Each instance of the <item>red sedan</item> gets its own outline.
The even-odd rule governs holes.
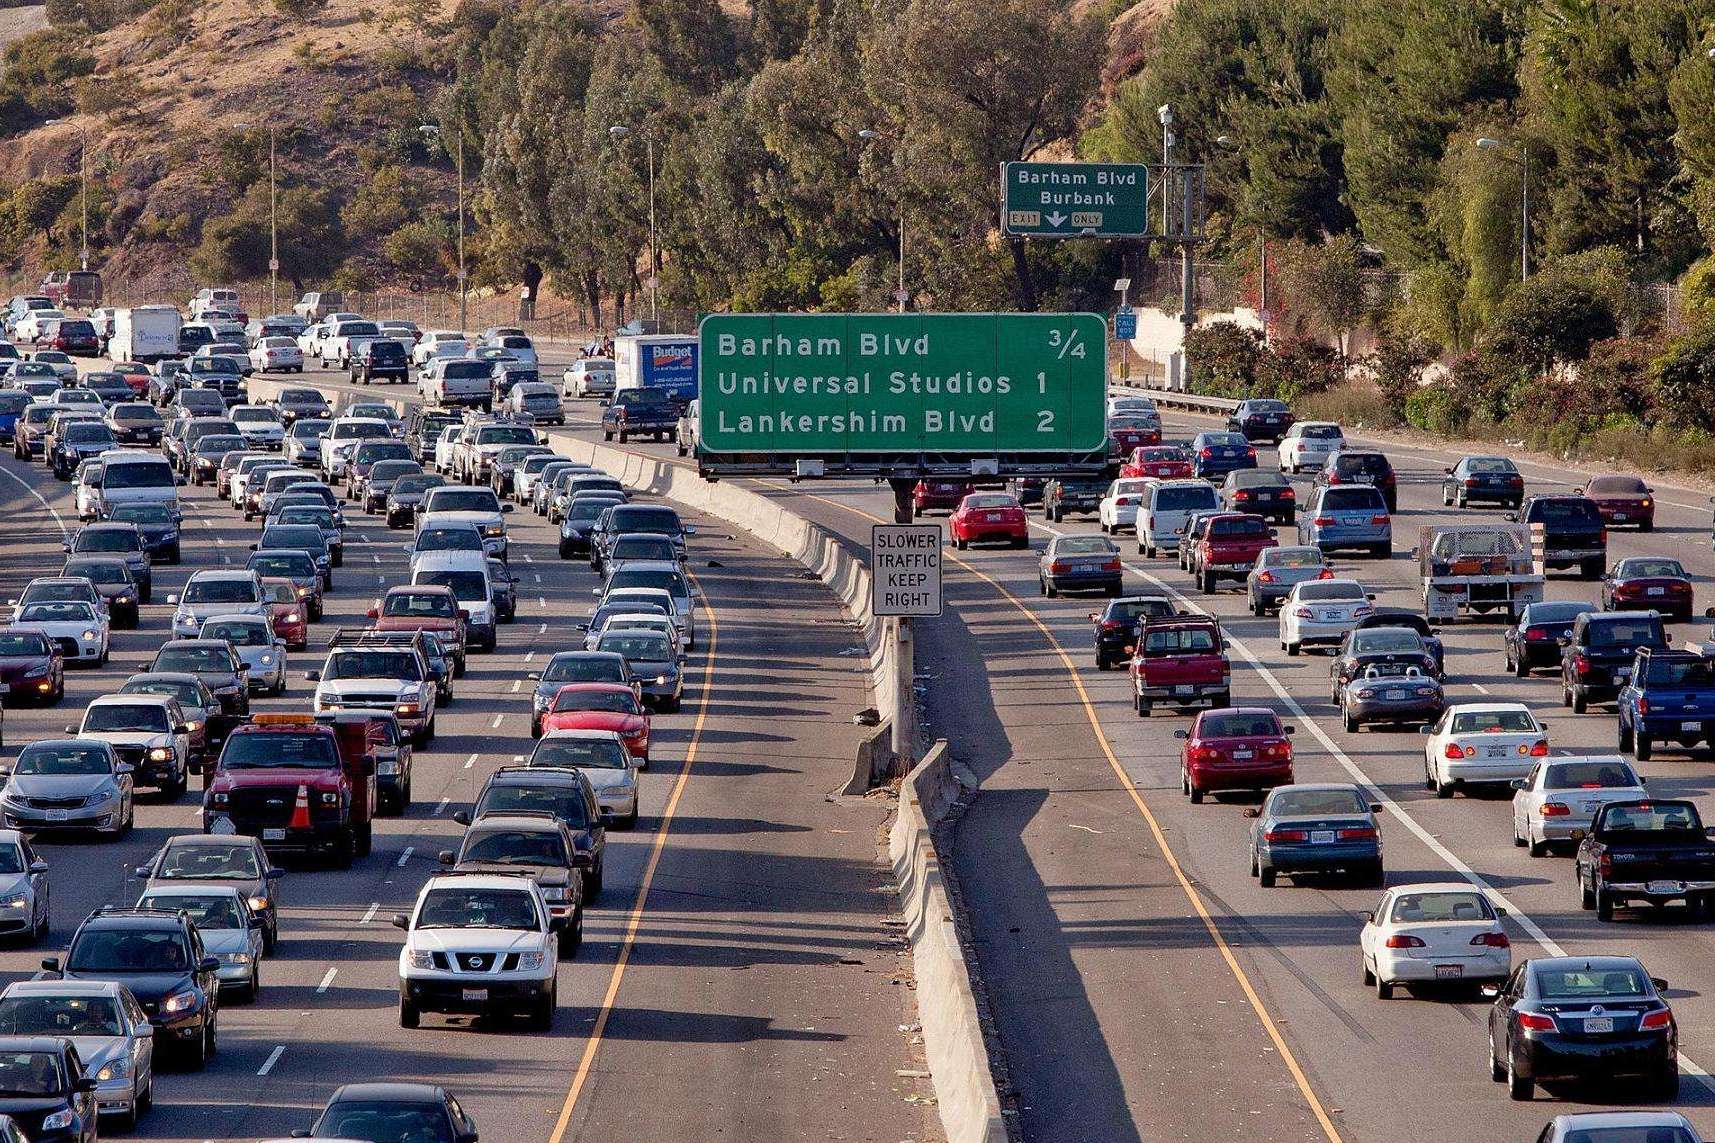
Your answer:
[[[1294,782],[1290,736],[1295,728],[1282,725],[1274,711],[1266,708],[1209,709],[1198,714],[1189,730],[1175,731],[1175,736],[1184,740],[1181,773],[1182,790],[1193,803],[1201,803],[1205,795],[1212,792],[1265,790]]]
[[[914,486],[912,497],[914,515],[920,515],[929,510],[953,511],[972,489],[968,482],[948,480],[921,480]]]
[[[585,729],[617,732],[633,758],[646,766],[649,754],[650,720],[631,686],[614,683],[571,683],[559,688],[542,719],[543,734],[556,730]]]
[[[1120,477],[1145,477],[1159,479],[1191,478],[1194,474],[1192,459],[1184,449],[1175,445],[1137,447],[1120,470]]]
[[[1655,508],[1652,489],[1640,478],[1628,476],[1602,476],[1593,478],[1578,492],[1595,502],[1605,526],[1635,526],[1641,531],[1653,531]]]
[[[1131,416],[1119,416],[1109,419],[1108,434],[1111,444],[1111,456],[1127,457],[1137,448],[1158,445],[1162,442],[1162,431],[1159,421],[1151,417]]]
[[[1657,557],[1632,557],[1618,560],[1604,578],[1601,599],[1603,610],[1652,609],[1682,620],[1690,620],[1693,610],[1693,586],[1681,563],[1677,559]]]
[[[949,519],[949,530],[955,547],[962,550],[975,542],[987,540],[1006,540],[1015,548],[1028,547],[1028,527],[1023,507],[1015,497],[1006,493],[983,492],[966,495]]]
[[[306,648],[308,631],[305,605],[292,581],[286,578],[269,577],[262,580],[264,595],[269,600],[272,626],[275,636],[284,641],[289,650],[302,650]]]

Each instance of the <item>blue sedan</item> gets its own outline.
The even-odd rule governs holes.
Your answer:
[[[1255,449],[1242,433],[1213,431],[1196,434],[1189,446],[1193,455],[1193,469],[1196,476],[1207,479],[1218,479],[1233,471],[1257,467]]]
[[[1251,831],[1250,870],[1263,887],[1273,887],[1279,874],[1291,876],[1344,873],[1366,885],[1381,886],[1384,879],[1381,841],[1376,817],[1382,806],[1368,801],[1359,787],[1349,784],[1294,784],[1271,789],[1261,807],[1244,811],[1255,820]]]

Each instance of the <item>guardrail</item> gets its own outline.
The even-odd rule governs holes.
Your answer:
[[[1230,413],[1242,402],[1236,399],[1205,396],[1166,389],[1146,384],[1141,381],[1133,382],[1114,378],[1111,383],[1114,387],[1128,391],[1147,392],[1159,406],[1209,414]]]

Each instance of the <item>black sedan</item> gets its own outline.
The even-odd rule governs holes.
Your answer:
[[[1463,507],[1476,502],[1499,504],[1516,510],[1521,505],[1524,493],[1523,477],[1509,458],[1495,456],[1465,457],[1454,466],[1445,469],[1442,491],[1444,505]]]
[[[1270,469],[1245,469],[1229,473],[1220,487],[1221,502],[1230,511],[1251,513],[1262,516],[1272,523],[1292,526],[1296,520],[1296,493],[1286,475]]]
[[[1355,629],[1383,627],[1406,627],[1417,632],[1435,660],[1435,673],[1439,676],[1445,675],[1444,646],[1435,630],[1421,613],[1406,608],[1388,607],[1378,607],[1369,614],[1359,619],[1355,625]]]
[[[1164,595],[1147,595],[1113,599],[1102,612],[1090,612],[1088,618],[1094,626],[1093,634],[1096,663],[1099,670],[1106,670],[1129,659],[1131,646],[1136,642],[1140,623],[1147,618],[1166,618],[1176,613],[1172,601]]]
[[[477,1125],[445,1089],[437,1085],[401,1082],[346,1084],[337,1089],[309,1132],[309,1137],[353,1140],[362,1143],[393,1143],[401,1139],[435,1140],[439,1143],[478,1143]]]
[[[1347,683],[1361,676],[1371,666],[1402,670],[1413,667],[1423,674],[1435,677],[1438,673],[1435,658],[1417,631],[1405,626],[1380,626],[1355,629],[1346,633],[1330,666],[1332,700],[1338,705],[1341,701],[1341,692]]]
[[[26,1137],[39,1143],[95,1143],[97,1132],[96,1078],[83,1074],[73,1041],[63,1036],[7,1036],[0,1039],[0,1114],[9,1118]]]
[[[1693,613],[1693,588],[1691,580],[1678,559],[1651,556],[1623,558],[1617,561],[1604,577],[1601,590],[1601,608],[1606,611],[1652,609],[1679,620],[1689,620]]]
[[[1517,966],[1505,985],[1484,987],[1483,993],[1494,1000],[1489,1016],[1490,1070],[1493,1081],[1507,1084],[1512,1100],[1530,1101],[1538,1084],[1558,1081],[1630,1078],[1645,1081],[1651,1100],[1672,1100],[1678,1095],[1677,1026],[1672,1011],[1660,994],[1667,982],[1651,978],[1636,958],[1623,956],[1537,958]]]
[[[1228,418],[1227,429],[1241,433],[1252,442],[1277,443],[1296,420],[1285,402],[1277,399],[1258,398],[1242,401]]]
[[[1514,624],[1502,634],[1507,670],[1518,677],[1526,677],[1534,670],[1544,668],[1560,669],[1562,655],[1559,639],[1570,637],[1576,617],[1580,614],[1600,610],[1595,604],[1572,601],[1549,601],[1527,605]]]

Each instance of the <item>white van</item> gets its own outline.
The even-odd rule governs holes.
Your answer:
[[[1175,552],[1178,548],[1182,532],[1192,512],[1219,508],[1219,495],[1214,486],[1201,479],[1179,479],[1155,482],[1150,490],[1147,503],[1142,506],[1137,521],[1138,553],[1154,559],[1158,552]]]
[[[467,612],[467,644],[475,649],[493,652],[497,640],[496,613],[486,557],[481,553],[462,551],[429,551],[414,554],[411,560],[411,584],[444,585],[451,590],[461,611]]]
[[[145,305],[115,311],[108,351],[112,360],[148,363],[179,356],[179,333],[182,322],[178,311],[170,305]]]
[[[177,513],[180,508],[176,476],[169,462],[161,454],[135,450],[117,450],[104,454],[96,509],[98,516],[121,504],[154,503],[164,504]]]

